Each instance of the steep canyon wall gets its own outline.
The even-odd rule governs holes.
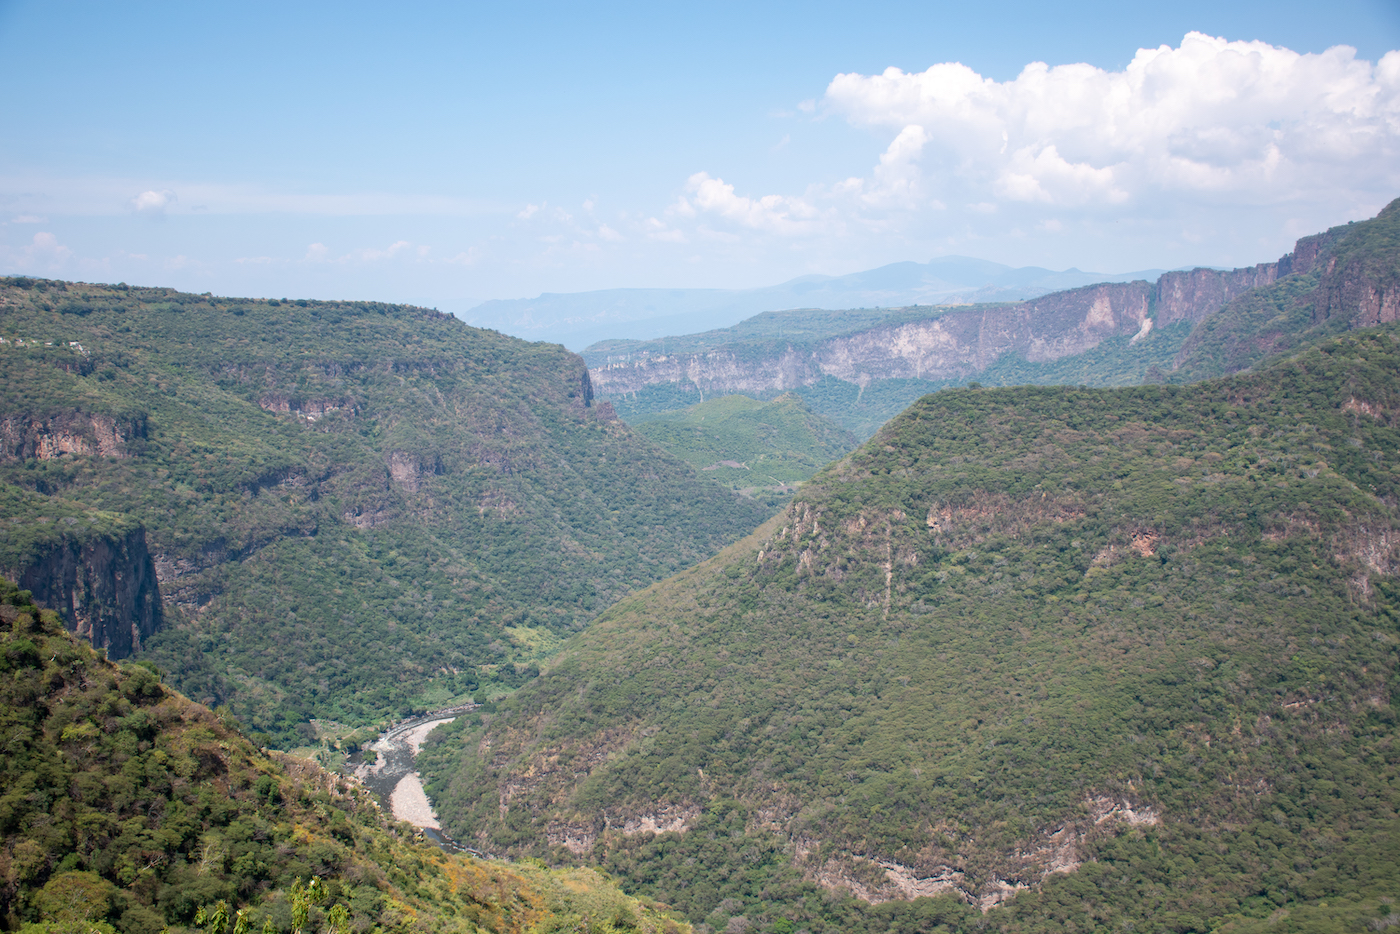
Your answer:
[[[811,386],[828,376],[864,387],[875,381],[890,379],[946,380],[973,377],[1007,353],[1037,364],[1082,354],[1114,336],[1143,337],[1153,329],[1183,322],[1197,324],[1248,291],[1272,284],[1283,276],[1311,271],[1336,234],[1331,232],[1300,239],[1292,252],[1276,262],[1227,271],[1204,268],[1166,273],[1156,282],[1105,283],[1054,293],[1016,304],[938,308],[926,319],[888,324],[803,345],[775,342],[761,349],[748,344],[695,353],[655,354],[644,352],[591,367],[593,384],[600,397],[620,397],[660,384],[693,384],[702,394],[771,393]],[[1380,319],[1396,312],[1380,295],[1372,302]]]
[[[109,657],[115,659],[131,656],[162,622],[161,600],[153,560],[148,550],[144,528],[139,527],[124,533],[63,537],[23,566],[0,569],[6,576],[15,580],[23,589],[30,590],[37,602],[59,610],[68,629],[89,640],[94,647],[106,649]]]

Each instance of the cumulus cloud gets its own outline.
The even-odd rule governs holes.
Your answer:
[[[159,191],[149,190],[141,193],[131,199],[130,204],[137,213],[150,216],[160,216],[164,214],[169,206],[178,199],[174,191],[164,190]]]
[[[1390,52],[1373,66],[1342,45],[1318,54],[1301,54],[1265,43],[1232,41],[1192,32],[1175,48],[1141,49],[1124,71],[1110,72],[1083,63],[1053,67],[1032,62],[1013,80],[997,83],[958,63],[941,63],[917,74],[891,68],[878,75],[840,74],[829,85],[823,103],[856,125],[898,133],[865,187],[913,199],[933,188],[964,203],[995,201],[1084,207],[1123,205],[1169,192],[1249,200],[1328,188],[1394,191],[1400,181],[1400,51]]]
[[[804,198],[776,195],[770,195],[754,198],[737,194],[734,186],[703,172],[697,172],[689,178],[686,187],[688,197],[683,196],[676,205],[676,213],[689,217],[702,213],[725,220],[743,228],[786,234],[802,233],[814,230],[819,216],[817,209]]]
[[[1192,262],[1255,262],[1291,245],[1292,238],[1348,219],[1368,216],[1400,193],[1400,50],[1372,62],[1358,59],[1354,49],[1340,46],[1311,55],[1259,42],[1232,41],[1192,32],[1176,46],[1141,49],[1121,71],[1087,65],[1030,63],[1013,80],[994,81],[959,63],[939,63],[919,73],[837,74],[820,100],[798,106],[815,120],[837,116],[880,141],[868,172],[786,193],[747,192],[733,171],[691,174],[661,222],[653,219],[640,233],[652,240],[732,244],[729,255],[743,258],[795,237],[834,258],[879,243],[888,255],[920,249],[981,254],[993,245],[1034,239],[1038,245],[1009,251],[1038,263],[1063,261],[1112,268]]]

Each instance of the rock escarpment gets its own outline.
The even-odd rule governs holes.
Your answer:
[[[949,380],[974,376],[1006,353],[1017,353],[1034,362],[1054,360],[1084,352],[1111,336],[1143,333],[1149,315],[1152,286],[1145,282],[1100,284],[1053,294],[1023,303],[931,309],[929,318],[889,323],[801,346],[782,342],[755,353],[737,346],[690,354],[638,354],[624,360],[593,365],[592,381],[600,396],[620,396],[663,383],[690,383],[706,394],[781,392],[815,384],[828,377],[863,386],[881,379]]]
[[[1345,330],[1383,325],[1400,319],[1400,252],[1395,248],[1400,236],[1400,201],[1396,201],[1371,220],[1342,226],[1299,241],[1294,251],[1276,264],[1276,279],[1272,284],[1242,292],[1193,330],[1173,359],[1176,382],[1220,375],[1249,368],[1268,357]]]
[[[142,641],[155,633],[162,621],[161,599],[154,562],[147,548],[145,529],[139,526],[130,530],[90,535],[62,535],[20,567],[3,568],[3,574],[34,594],[35,599],[60,611],[66,627],[107,652],[109,658],[126,658],[141,648]]]
[[[807,343],[771,341],[762,346],[735,344],[692,353],[658,353],[639,347],[638,352],[591,360],[593,384],[600,396],[618,398],[667,383],[696,389],[700,397],[733,393],[766,394],[808,387],[830,377],[865,388],[880,380],[958,381],[975,377],[1008,354],[1037,365],[1082,355],[1113,337],[1143,338],[1154,329],[1180,324],[1196,325],[1240,297],[1291,275],[1311,273],[1322,261],[1334,266],[1338,260],[1328,252],[1348,228],[1338,228],[1298,240],[1293,251],[1274,262],[1230,270],[1202,268],[1164,273],[1156,282],[1104,283],[1057,292],[1021,303],[930,307],[926,317],[917,317],[918,308],[892,314],[889,322]],[[1359,308],[1370,323],[1393,320],[1400,311],[1400,286],[1377,290],[1365,274],[1341,277],[1318,308],[1322,316],[1334,308]]]
[[[144,438],[146,433],[145,416],[126,417],[80,412],[63,412],[52,416],[6,414],[0,421],[0,461],[23,460],[27,459],[50,460],[66,454],[123,457],[128,456],[128,443],[134,439]]]

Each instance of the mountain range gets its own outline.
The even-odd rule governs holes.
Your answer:
[[[812,408],[863,439],[926,392],[974,382],[990,385],[1053,384],[1120,386],[1152,381],[1184,382],[1228,373],[1338,327],[1395,320],[1400,311],[1393,259],[1400,230],[1400,205],[1392,203],[1374,219],[1299,239],[1293,251],[1274,262],[1234,270],[1198,269],[1163,273],[1153,284],[1143,280],[1090,285],[1047,294],[1023,302],[835,311],[794,310],[757,315],[731,327],[649,341],[606,340],[584,350],[595,388],[625,419],[636,419],[735,392],[763,399],[794,391]]]
[[[0,916],[25,931],[304,930],[678,931],[669,904],[701,933],[1085,931],[1366,934],[1400,921],[1400,202],[1373,219],[1304,238],[1280,261],[1232,271],[1198,269],[976,305],[765,312],[723,329],[647,342],[606,341],[581,356],[474,328],[429,309],[364,302],[262,301],[18,277],[0,280],[0,569],[21,583],[0,585]],[[348,778],[270,750],[312,746],[332,766],[395,716],[472,701],[472,709],[431,735],[417,763],[451,836],[519,863],[459,861],[418,848]],[[782,495],[746,485],[756,463],[772,467]]]
[[[1147,270],[1115,275],[1076,270],[1054,271],[1038,267],[1013,267],[963,256],[946,256],[925,263],[901,262],[842,276],[806,275],[772,287],[737,290],[707,289],[616,289],[579,293],[545,293],[533,299],[493,300],[476,305],[460,316],[469,323],[536,340],[556,341],[577,350],[604,339],[650,339],[728,326],[757,313],[798,308],[815,309],[887,308],[911,305],[1021,300],[1090,283],[1156,279],[1163,270]]]
[[[1400,876],[1400,334],[1393,325],[1329,339],[1255,373],[1185,386],[960,388],[927,395],[801,489],[783,513],[719,556],[615,604],[497,710],[440,729],[423,769],[449,832],[497,851],[603,865],[630,890],[671,903],[709,931],[741,926],[812,931],[1062,931],[1353,930],[1389,915]]]

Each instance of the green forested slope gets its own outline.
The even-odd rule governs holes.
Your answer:
[[[64,631],[56,614],[33,605],[28,594],[0,580],[0,867],[0,926],[30,934],[147,934],[203,928],[206,934],[253,931],[413,932],[680,931],[681,927],[651,905],[626,897],[598,875],[450,856],[414,840],[412,827],[387,821],[366,792],[308,762],[262,753],[238,732],[227,711],[213,712],[166,689],[148,667],[116,667]]]
[[[957,389],[926,396],[850,457],[817,474],[780,517],[713,560],[622,601],[572,642],[551,669],[491,715],[457,720],[429,753],[430,788],[451,833],[498,847],[601,862],[633,889],[660,897],[718,930],[737,917],[778,930],[972,930],[1043,931],[1368,930],[1400,895],[1400,751],[1396,744],[1400,593],[1400,339],[1389,330],[1356,332],[1251,375],[1184,387]],[[849,894],[872,900],[923,894],[939,896],[867,906]]]
[[[954,376],[894,375],[875,355],[865,358],[870,371],[858,380],[848,370],[838,379],[851,344],[887,342],[891,360],[907,353],[913,335],[891,336],[897,326],[942,320],[957,332],[955,320],[971,311],[985,319],[1014,306],[999,304],[835,311],[801,309],[760,314],[729,328],[650,341],[602,341],[582,354],[600,375],[601,390],[624,419],[635,423],[690,404],[698,390],[713,399],[725,392],[744,391],[764,399],[784,390],[801,396],[811,409],[865,439],[925,393],[958,386],[1069,385],[1112,387],[1166,382],[1185,383],[1236,373],[1349,329],[1400,320],[1400,203],[1398,199],[1373,218],[1304,238],[1268,272],[1282,277],[1271,285],[1252,289],[1226,303],[1225,285],[1210,280],[1218,273],[1202,269],[1169,273],[1145,294],[1153,327],[1147,332],[1110,334],[1078,352],[1057,356],[1025,346],[984,359]],[[1076,289],[1037,298],[1033,330],[1047,347],[1067,338],[1074,330],[1054,321],[1073,306],[1083,315],[1104,292]],[[822,359],[788,390],[775,389],[774,373]],[[947,334],[922,346],[926,361],[948,360]],[[628,368],[647,358],[655,359],[655,382]],[[664,360],[697,354],[683,370],[659,366]],[[1237,270],[1256,282],[1265,267]],[[1133,287],[1105,285],[1105,289],[1126,294]],[[716,357],[708,370],[705,355]]]
[[[727,396],[692,406],[679,412],[659,415],[635,423],[637,432],[675,456],[730,487],[777,504],[798,484],[807,480],[821,468],[852,450],[857,444],[855,437],[830,421],[813,413],[796,394],[787,394],[765,403],[740,395]]]
[[[1286,276],[1271,286],[1247,292],[1204,321],[1192,332],[1175,361],[1174,381],[1182,382],[1228,374],[1255,366],[1275,355],[1288,352],[1353,328],[1370,326],[1400,320],[1400,200],[1394,201],[1371,220],[1336,227],[1315,238],[1325,244],[1315,265],[1308,272]]]
[[[0,434],[7,448],[0,469],[6,507],[0,553],[11,556],[117,518],[143,523],[165,595],[167,626],[145,649],[193,697],[232,704],[253,728],[286,745],[312,716],[360,725],[495,682],[515,684],[531,658],[626,593],[693,563],[750,530],[768,514],[759,504],[738,498],[589,405],[591,391],[582,361],[557,346],[524,343],[426,309],[368,303],[251,301],[146,289],[0,279]]]

